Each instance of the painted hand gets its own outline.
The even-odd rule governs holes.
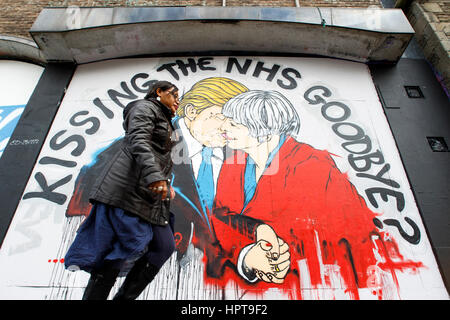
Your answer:
[[[256,230],[256,241],[254,245],[245,256],[244,261],[245,266],[256,272],[258,279],[268,282],[277,283],[283,283],[290,266],[290,256],[288,244],[278,237],[272,228],[268,225],[261,225]]]

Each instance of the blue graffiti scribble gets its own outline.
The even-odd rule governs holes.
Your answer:
[[[10,105],[8,106],[0,106],[0,157],[1,157],[15,128],[26,105]]]

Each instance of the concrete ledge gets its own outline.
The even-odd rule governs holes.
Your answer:
[[[0,59],[11,59],[24,61],[42,65],[46,64],[46,61],[43,54],[35,42],[27,39],[12,36],[0,35]]]
[[[156,7],[122,8],[47,8],[42,11],[29,32],[42,51],[46,61],[71,61],[79,64],[114,58],[149,55],[227,51],[256,52],[264,54],[282,53],[331,57],[363,62],[397,62],[415,32],[400,9],[310,8],[232,7]]]

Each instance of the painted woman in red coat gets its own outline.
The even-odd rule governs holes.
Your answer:
[[[384,241],[384,234],[375,227],[376,215],[368,207],[346,175],[339,170],[328,152],[315,149],[309,145],[296,141],[300,128],[300,119],[292,104],[279,92],[252,90],[239,95],[229,101],[223,108],[222,112],[226,118],[223,128],[228,147],[234,150],[223,166],[218,180],[214,211],[210,218],[215,237],[217,254],[207,254],[207,269],[212,270],[216,268],[221,279],[234,279],[240,286],[250,289],[261,289],[275,287],[285,290],[292,298],[301,298],[302,289],[343,287],[354,299],[359,298],[358,288],[381,287],[381,274],[389,274],[395,285],[396,277],[394,271],[406,266],[393,240]],[[301,287],[307,283],[311,288]]]

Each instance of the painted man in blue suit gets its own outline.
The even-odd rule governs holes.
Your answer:
[[[182,256],[191,241],[196,247],[201,249],[204,243],[214,242],[215,237],[209,221],[210,214],[214,201],[217,180],[225,155],[225,145],[226,141],[221,128],[224,118],[221,112],[224,104],[233,97],[248,90],[245,86],[238,82],[227,78],[217,77],[203,79],[198,82],[187,92],[183,96],[177,112],[177,117],[173,120],[178,136],[178,144],[173,148],[172,157],[174,163],[172,185],[176,192],[176,196],[171,205],[171,211],[175,213],[175,226],[178,254]]]

